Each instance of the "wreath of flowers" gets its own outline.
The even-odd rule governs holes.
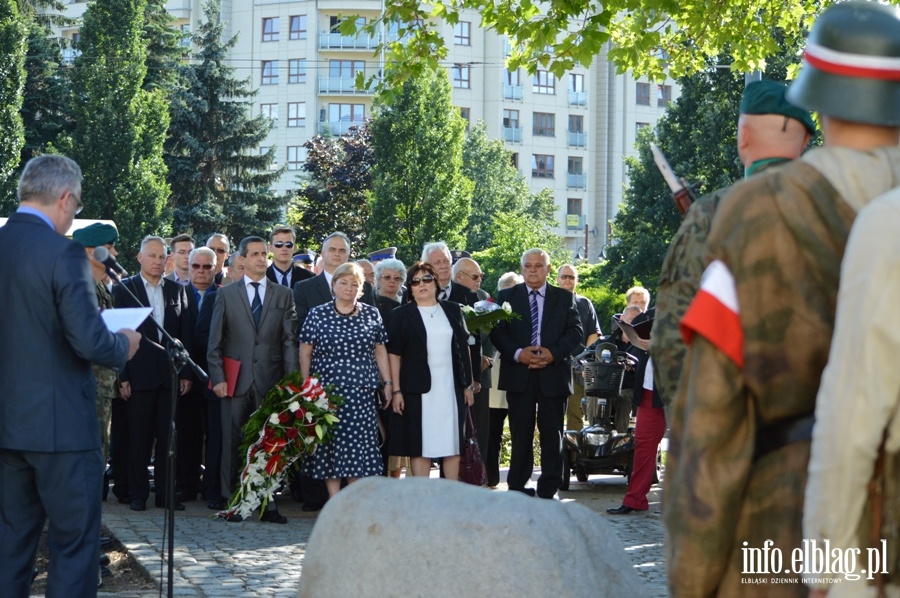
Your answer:
[[[463,305],[462,309],[469,332],[473,334],[479,334],[483,332],[489,332],[499,321],[518,319],[522,316],[512,310],[509,302],[504,302],[501,306],[491,299],[476,302],[473,307]]]
[[[257,508],[262,516],[267,504],[284,481],[289,467],[299,459],[314,452],[318,445],[329,441],[339,420],[336,410],[346,401],[322,386],[316,377],[304,379],[299,372],[293,372],[282,379],[268,392],[261,405],[252,415],[242,429],[243,437],[239,452],[243,457],[240,485],[231,497],[227,510],[219,513],[217,517],[228,518],[239,515],[246,520]]]

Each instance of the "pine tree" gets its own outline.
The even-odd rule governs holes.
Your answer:
[[[161,89],[168,96],[179,83],[179,73],[178,68],[187,57],[189,49],[181,45],[182,34],[172,26],[175,20],[173,16],[167,11],[165,0],[147,0],[145,12],[144,35],[147,47],[146,72],[143,85],[143,89],[150,90]]]
[[[166,145],[166,159],[172,191],[170,205],[174,215],[174,230],[191,233],[201,238],[213,232],[225,233],[236,241],[250,234],[264,234],[283,217],[287,198],[278,196],[269,190],[284,170],[272,168],[275,161],[275,147],[260,155],[256,150],[269,133],[273,123],[262,115],[251,117],[252,99],[256,94],[249,79],[236,79],[234,69],[225,64],[228,51],[235,45],[237,37],[222,42],[223,25],[219,22],[220,6],[217,0],[212,0],[204,6],[205,19],[194,38],[198,50],[196,63],[180,67],[185,86],[173,95],[171,136]]]
[[[169,122],[167,102],[162,92],[142,90],[146,69],[145,62],[147,51],[143,34],[146,0],[95,0],[85,12],[79,48],[83,53],[76,59],[73,81],[75,130],[62,144],[63,150],[80,164],[84,174],[83,193],[84,217],[110,219],[117,223],[125,256],[136,256],[139,240],[149,233],[164,234],[169,231],[162,212],[168,195],[162,149]]]

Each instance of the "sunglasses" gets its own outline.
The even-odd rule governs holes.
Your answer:
[[[222,248],[218,248],[214,249],[214,251],[219,254],[224,254],[228,253],[226,249]]]
[[[433,275],[428,274],[420,277],[415,277],[410,280],[410,286],[413,287],[417,286],[421,283],[429,283],[434,282],[435,278]]]
[[[214,267],[210,264],[201,264],[193,263],[192,265],[191,263],[191,268],[195,270],[203,269],[208,271],[212,269]]]
[[[291,242],[276,241],[272,243],[275,248],[283,248],[281,247],[293,248],[295,244]]]
[[[565,280],[574,280],[577,278],[573,275],[569,274],[563,274],[559,275],[559,278]]]
[[[482,273],[477,274],[473,274],[462,272],[465,275],[469,277],[474,281],[481,280],[484,278],[484,274]]]

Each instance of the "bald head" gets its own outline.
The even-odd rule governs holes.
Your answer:
[[[742,164],[746,167],[759,160],[774,158],[783,158],[792,160],[798,158],[810,140],[811,136],[806,126],[796,119],[778,114],[741,114],[738,123],[738,151]]]

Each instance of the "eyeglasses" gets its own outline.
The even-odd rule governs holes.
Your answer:
[[[414,287],[419,285],[421,283],[426,283],[424,284],[430,283],[435,281],[435,276],[428,274],[420,277],[415,277],[410,280],[410,286]]]
[[[75,194],[70,192],[70,193],[75,200],[76,204],[75,215],[77,215],[81,213],[84,207],[80,197],[75,195]]]
[[[399,276],[383,275],[382,274],[381,279],[387,281],[401,282],[403,281],[403,277]]]
[[[276,248],[283,248],[281,247],[293,248],[295,244],[294,242],[289,242],[291,241],[286,242],[280,241],[276,241],[271,244]]]
[[[474,274],[463,272],[461,273],[469,277],[474,281],[481,280],[485,277],[483,273]]]
[[[214,251],[219,254],[227,254],[228,252],[226,249],[222,248],[210,248]]]
[[[193,263],[192,265],[191,263],[191,268],[195,270],[201,269],[209,271],[214,267],[210,264],[203,264]]]
[[[567,280],[575,280],[576,276],[575,275],[567,274],[561,274],[557,277],[560,279]]]

